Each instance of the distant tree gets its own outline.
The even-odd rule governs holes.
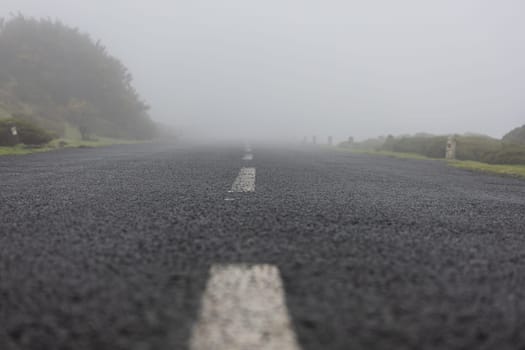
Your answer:
[[[148,114],[149,107],[141,98],[132,85],[133,77],[127,68],[116,58],[108,54],[107,49],[99,41],[95,42],[87,34],[79,32],[78,28],[71,28],[58,21],[47,19],[39,20],[18,15],[7,20],[0,20],[0,104],[3,96],[15,96],[17,113],[23,118],[34,121],[47,128],[59,133],[63,132],[65,123],[70,123],[80,129],[86,138],[90,134],[113,137],[145,139],[153,137],[155,133],[155,127]]]

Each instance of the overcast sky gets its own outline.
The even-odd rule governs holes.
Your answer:
[[[0,13],[21,12],[28,16],[57,18],[102,40],[112,54],[120,58],[134,74],[136,88],[152,106],[152,119],[173,123],[187,134],[200,132],[222,136],[248,137],[267,136],[301,139],[303,135],[334,136],[340,140],[350,135],[360,139],[389,133],[400,134],[423,131],[432,133],[477,132],[499,137],[512,128],[525,123],[525,0],[364,0],[360,1],[222,0],[143,0],[1,0]]]

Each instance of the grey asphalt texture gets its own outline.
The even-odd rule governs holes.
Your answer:
[[[186,349],[212,263],[273,263],[281,270],[287,306],[302,349],[525,349],[525,180],[469,172],[452,168],[439,161],[409,160],[308,148],[271,148],[254,145],[254,161],[242,161],[243,146],[127,145],[96,149],[65,150],[19,157],[0,157],[0,349],[112,349]],[[256,193],[227,194],[242,165],[257,167]]]

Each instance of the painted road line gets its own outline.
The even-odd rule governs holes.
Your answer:
[[[230,191],[231,192],[255,192],[255,182],[256,172],[255,168],[250,168],[244,167],[240,169],[239,174],[235,180]]]
[[[272,265],[214,265],[210,270],[210,276],[202,300],[199,318],[193,329],[190,345],[190,350],[243,350],[247,349],[270,350],[300,350],[285,303],[283,287],[278,268]]]
[[[252,161],[253,159],[253,154],[249,153],[248,153],[244,155],[242,159],[245,161]]]
[[[250,145],[246,145],[245,148],[245,152],[247,153],[251,153],[252,151],[252,149]]]

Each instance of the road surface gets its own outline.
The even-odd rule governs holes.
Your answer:
[[[525,345],[525,181],[452,169],[440,161],[407,160],[315,149],[230,146],[130,145],[96,149],[67,150],[26,156],[0,158],[0,349],[138,349],[217,349],[523,349]]]

